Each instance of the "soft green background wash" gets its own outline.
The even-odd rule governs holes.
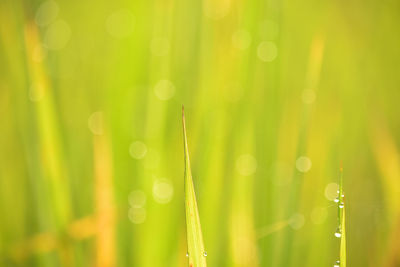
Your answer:
[[[32,1],[0,0],[0,266],[129,266],[148,267],[187,266],[183,185],[184,158],[180,106],[185,105],[189,148],[207,258],[208,266],[279,266],[283,267],[332,266],[339,256],[339,240],[333,236],[337,223],[337,208],[326,196],[338,181],[340,164],[344,166],[344,189],[346,196],[347,266],[399,266],[400,237],[400,1],[373,1],[218,0],[190,1],[175,0],[145,1]]]

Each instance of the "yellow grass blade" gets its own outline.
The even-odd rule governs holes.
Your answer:
[[[187,232],[188,259],[189,267],[206,267],[206,252],[204,246],[197,204],[191,171],[188,148],[187,142],[185,120],[183,106],[182,108],[183,131],[184,141],[185,169],[184,180],[186,220]]]
[[[343,169],[341,166],[340,171],[339,191],[338,202],[338,222],[339,226],[338,227],[340,234],[340,248],[339,257],[340,267],[346,267],[346,239],[345,218],[345,199],[343,189]]]
[[[345,221],[345,207],[343,207],[343,211],[341,223],[342,227],[342,233],[340,247],[340,266],[342,267],[346,267],[346,238]]]

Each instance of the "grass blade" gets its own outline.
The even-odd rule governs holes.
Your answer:
[[[346,239],[345,222],[345,207],[343,207],[342,222],[341,220],[342,229],[342,233],[340,247],[340,266],[342,267],[346,267]]]
[[[195,193],[191,171],[188,148],[187,141],[185,121],[184,113],[184,109],[182,106],[182,118],[183,126],[184,146],[185,170],[184,176],[185,204],[186,215],[187,237],[188,255],[189,267],[206,267],[206,253],[204,247],[203,238],[202,234],[200,221]]]
[[[339,257],[340,267],[346,267],[346,239],[345,218],[345,199],[343,189],[343,169],[341,166],[340,171],[339,191],[338,202],[338,230],[340,234],[340,248]]]

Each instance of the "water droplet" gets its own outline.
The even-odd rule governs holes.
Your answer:
[[[128,201],[131,207],[136,208],[143,208],[146,203],[146,195],[143,191],[139,190],[134,190],[129,194]]]
[[[50,0],[42,3],[39,7],[36,12],[35,19],[36,24],[39,26],[47,26],[51,23],[57,18],[59,11],[59,7],[57,3],[54,1]]]
[[[344,203],[342,202],[340,203],[339,203],[338,207],[342,209],[344,207]]]
[[[102,135],[104,131],[104,117],[102,112],[101,111],[97,111],[93,113],[92,113],[89,118],[88,121],[88,126],[92,133],[96,135]]]
[[[334,201],[335,198],[338,197],[338,191],[339,185],[336,183],[330,183],[326,185],[324,193],[326,198],[331,201]]]
[[[131,156],[135,159],[140,159],[144,158],[147,152],[147,147],[143,142],[139,141],[132,142],[129,148],[129,152]]]
[[[260,60],[264,62],[271,62],[277,57],[278,53],[278,49],[275,43],[270,41],[264,41],[260,43],[257,48],[257,55]],[[306,167],[306,171],[303,172],[307,172],[309,168]],[[306,163],[306,166],[310,165],[307,163]],[[310,166],[311,168],[311,163]]]
[[[304,173],[308,172],[311,168],[312,167],[312,163],[310,159],[311,158],[309,158],[305,156],[300,156],[296,161],[296,166],[297,170],[303,173]]]
[[[336,236],[334,237],[340,238],[342,234],[341,235],[341,230],[342,229],[338,228],[337,229],[334,235]]]
[[[189,257],[189,253],[187,251],[186,256],[187,257]]]
[[[207,257],[207,253],[208,252],[204,251],[203,256],[206,257]]]
[[[332,266],[335,267],[340,267],[340,261],[336,261],[334,265]]]
[[[170,202],[172,200],[174,192],[174,188],[172,183],[169,179],[163,178],[156,180],[153,185],[153,190],[152,190],[155,201],[161,204],[166,204]]]
[[[132,223],[137,224],[141,224],[145,222],[146,218],[146,212],[145,208],[141,207],[140,208],[132,207],[129,209],[128,216],[129,219]]]
[[[335,198],[334,201],[336,203],[340,202],[339,201],[339,198]]]
[[[174,96],[176,89],[174,85],[171,81],[167,80],[163,79],[165,80],[160,80],[155,86],[154,88],[154,92],[157,98],[163,101],[169,100],[170,99]]]

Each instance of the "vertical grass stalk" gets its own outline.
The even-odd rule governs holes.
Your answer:
[[[340,238],[340,243],[339,260],[335,263],[334,267],[346,267],[346,239],[345,218],[345,205],[344,201],[343,182],[343,169],[341,166],[340,171],[340,179],[339,184],[338,197],[335,201],[338,205],[338,227],[335,233],[336,237]]]
[[[185,168],[184,177],[185,203],[186,216],[187,238],[187,242],[188,250],[187,255],[188,259],[189,267],[206,267],[206,257],[207,255],[204,246],[199,215],[193,182],[191,171],[188,148],[187,141],[185,121],[184,113],[184,109],[182,106],[182,121],[183,125],[184,147]]]

